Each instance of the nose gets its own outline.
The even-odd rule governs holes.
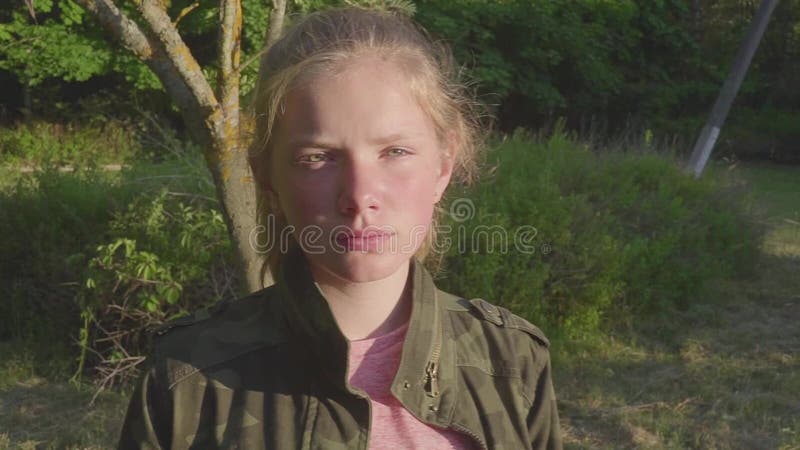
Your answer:
[[[376,212],[380,209],[381,181],[376,167],[372,167],[367,161],[350,160],[340,174],[340,191],[338,197],[338,207],[341,214],[348,216],[354,216],[362,214],[371,214]]]

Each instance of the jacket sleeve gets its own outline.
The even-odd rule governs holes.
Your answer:
[[[546,348],[541,348],[537,356],[544,360],[539,376],[533,380],[534,384],[531,388],[535,394],[528,416],[528,429],[531,442],[531,448],[535,450],[562,450],[562,444],[561,433],[554,389],[552,379],[552,373],[549,353]]]
[[[118,446],[119,450],[138,449],[169,449],[171,430],[171,415],[166,407],[168,403],[165,391],[161,389],[157,380],[155,367],[150,364],[150,369],[145,372],[138,381],[132,396],[125,416]]]

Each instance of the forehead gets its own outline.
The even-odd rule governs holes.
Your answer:
[[[283,114],[279,116],[277,122],[279,134],[327,134],[332,133],[347,134],[351,137],[375,137],[367,135],[407,133],[418,135],[435,135],[433,122],[420,105],[421,98],[412,87],[412,76],[400,63],[380,56],[360,56],[347,61],[335,71],[319,72],[290,91],[285,98]]]

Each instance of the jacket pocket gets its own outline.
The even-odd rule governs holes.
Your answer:
[[[516,362],[498,359],[472,359],[468,360],[459,360],[456,365],[459,367],[469,367],[477,369],[488,375],[511,378],[521,378],[521,371]]]

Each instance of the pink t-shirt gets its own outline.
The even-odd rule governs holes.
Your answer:
[[[407,329],[407,324],[387,334],[374,338],[350,341],[349,370],[348,376],[350,384],[366,392],[371,399],[372,409],[369,449],[391,449],[404,448],[433,449],[471,449],[470,438],[463,434],[450,430],[444,430],[430,426],[418,420],[406,410],[390,391],[391,384],[399,366],[403,342]]]

